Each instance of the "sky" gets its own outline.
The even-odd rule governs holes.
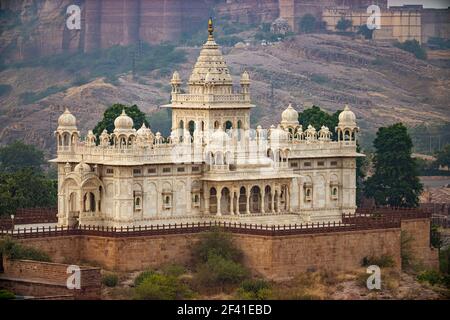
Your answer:
[[[450,0],[388,0],[388,5],[391,6],[396,6],[406,4],[422,4],[424,7],[429,8],[446,8],[450,7]]]

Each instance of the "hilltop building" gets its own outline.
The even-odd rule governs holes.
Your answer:
[[[250,129],[250,111],[253,107],[250,96],[251,77],[245,70],[240,79],[240,90],[235,93],[229,69],[213,36],[213,25],[210,19],[208,38],[201,51],[187,84],[186,94],[182,90],[182,80],[177,72],[173,72],[171,105],[165,106],[172,109],[172,133],[167,139],[144,125],[137,130],[133,128],[133,121],[124,111],[115,120],[113,133],[103,132],[98,140],[91,130],[82,141],[76,123],[76,118],[67,110],[60,116],[55,134],[57,141],[57,158],[53,160],[58,166],[58,225],[131,226],[216,220],[271,224],[340,221],[342,214],[354,213],[356,208],[356,158],[363,155],[356,152],[356,138],[358,130],[355,115],[347,105],[339,117],[339,125],[335,128],[322,127],[318,131],[313,127],[302,128],[298,120],[298,113],[290,104],[281,115],[280,123],[266,130],[261,128]]]

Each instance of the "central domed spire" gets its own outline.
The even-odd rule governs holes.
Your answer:
[[[192,93],[197,93],[202,90],[197,90],[198,87],[204,87],[206,76],[209,74],[208,78],[209,82],[215,86],[229,87],[231,88],[223,91],[223,93],[231,93],[232,83],[232,79],[230,75],[229,70],[217,43],[216,43],[213,35],[214,31],[213,19],[211,17],[208,22],[208,38],[202,49],[189,79],[190,91]]]

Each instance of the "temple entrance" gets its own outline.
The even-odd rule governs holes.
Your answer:
[[[217,192],[215,188],[211,188],[210,191],[210,197],[209,201],[210,213],[212,214],[216,214],[217,212]]]
[[[228,188],[223,188],[221,194],[221,213],[226,215],[230,214],[230,193]]]
[[[253,213],[260,213],[261,211],[261,199],[260,188],[257,186],[255,186],[251,188],[250,195],[250,212]]]
[[[92,192],[88,192],[84,195],[83,202],[83,212],[95,212],[96,210],[96,203],[95,196]]]
[[[247,212],[247,202],[246,191],[245,187],[241,187],[240,190],[238,201],[239,209],[239,213],[242,214],[246,214]]]
[[[271,212],[272,210],[272,191],[270,186],[266,186],[265,188],[264,205],[264,211],[267,212]]]

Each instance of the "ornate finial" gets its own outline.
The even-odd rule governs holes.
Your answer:
[[[214,30],[213,21],[212,17],[210,17],[208,23],[208,27],[209,37],[212,37],[213,35]]]

